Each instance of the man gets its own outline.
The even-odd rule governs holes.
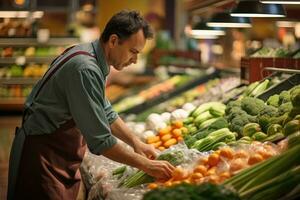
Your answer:
[[[78,193],[80,178],[79,169],[85,150],[85,141],[92,153],[105,156],[113,160],[139,168],[157,179],[165,179],[170,177],[174,167],[166,161],[159,161],[147,159],[156,155],[153,147],[142,142],[132,134],[125,124],[112,109],[110,104],[105,97],[105,80],[111,64],[116,70],[121,70],[125,67],[137,61],[137,56],[142,50],[147,39],[152,37],[152,33],[148,24],[136,11],[121,11],[112,17],[106,26],[99,41],[80,45],[70,48],[54,60],[50,68],[34,88],[26,102],[22,126],[16,133],[11,153],[9,175],[9,184],[8,199],[75,199]],[[132,146],[135,152],[131,152],[118,143],[115,136]]]

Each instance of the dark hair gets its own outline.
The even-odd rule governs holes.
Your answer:
[[[128,39],[131,35],[137,32],[141,29],[143,30],[144,35],[146,39],[152,38],[153,36],[153,32],[150,26],[146,20],[142,17],[138,11],[131,11],[123,10],[113,16],[106,25],[101,35],[101,41],[105,43],[106,42],[108,41],[110,36],[113,34],[117,34],[121,41],[124,40]]]

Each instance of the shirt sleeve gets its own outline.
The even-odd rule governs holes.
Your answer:
[[[117,112],[114,111],[111,105],[111,104],[107,98],[105,96],[105,109],[104,107],[106,114],[106,116],[110,125],[111,124],[118,118],[118,116]]]
[[[108,149],[116,144],[117,140],[111,133],[109,121],[106,115],[112,116],[111,108],[107,104],[106,100],[104,96],[104,80],[102,76],[99,72],[89,69],[72,70],[68,75],[70,78],[65,81],[65,91],[70,112],[76,124],[81,131],[84,137],[91,152],[98,155],[99,154],[106,149]]]

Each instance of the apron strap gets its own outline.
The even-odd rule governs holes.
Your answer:
[[[24,110],[22,118],[22,125],[24,124],[26,119],[28,116],[29,112],[28,112],[30,107],[33,103],[33,102],[37,97],[44,86],[48,81],[55,73],[58,69],[59,69],[69,60],[74,57],[78,55],[85,55],[96,58],[95,57],[95,56],[87,52],[83,51],[77,51],[69,55],[57,63],[56,66],[50,67],[44,75],[41,81],[42,81],[32,101]],[[75,46],[70,46],[72,47],[67,48],[63,53],[52,61],[51,65],[53,65],[59,58],[59,57],[63,55],[73,48]]]

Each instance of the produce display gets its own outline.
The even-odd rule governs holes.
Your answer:
[[[1,38],[0,51],[0,105],[1,109],[10,110],[20,110],[25,99],[30,93],[34,84],[44,75],[53,59],[64,51],[66,47],[73,43],[73,44],[79,42],[74,38],[51,38],[45,43],[41,43],[35,38],[21,38],[22,35],[10,35],[13,36],[18,36],[18,38]]]
[[[154,146],[160,152],[157,159],[168,160],[176,167],[170,180],[158,181],[139,170],[119,164],[109,165],[110,169],[100,164],[95,164],[91,160],[86,170],[87,175],[92,170],[103,168],[107,169],[106,174],[101,176],[91,188],[93,197],[104,196],[110,199],[136,200],[145,199],[174,199],[178,198],[185,199],[202,199],[202,196],[221,199],[223,198],[247,200],[280,199],[296,199],[300,197],[299,180],[300,116],[300,84],[288,89],[279,91],[264,101],[257,97],[272,85],[277,83],[270,78],[260,82],[254,83],[244,88],[237,96],[222,100],[214,100],[196,105],[193,101],[184,103],[183,107],[175,109],[171,112],[155,113],[150,114],[144,122],[128,122],[129,127],[145,142]],[[94,177],[98,177],[99,170]]]
[[[148,188],[153,189],[160,187],[171,187],[171,186],[183,183],[194,184],[200,184],[205,182],[209,182],[217,184],[223,183],[226,180],[233,176],[238,172],[273,156],[278,155],[280,151],[279,147],[273,144],[269,143],[265,143],[265,144],[257,142],[250,145],[248,144],[233,147],[225,146],[227,147],[222,147],[216,151],[213,152],[208,155],[202,157],[194,163],[194,165],[187,168],[177,167],[173,172],[172,177],[168,180],[164,182],[159,182],[153,183],[148,185]]]
[[[118,112],[121,112],[130,108],[134,106],[150,100],[164,93],[174,90],[174,88],[178,87],[178,86],[182,85],[191,79],[192,78],[184,75],[178,75],[170,78],[162,82],[152,86],[149,88],[139,92],[138,94],[128,97],[125,98],[113,105],[114,110]]]
[[[31,57],[41,57],[56,56],[63,52],[65,48],[66,47],[37,47],[32,46],[24,48],[8,47],[0,48],[0,57],[16,57],[20,56]]]
[[[4,67],[0,68],[0,78],[20,77],[42,77],[44,74],[48,69],[48,64],[29,64],[23,67],[15,64],[8,67]]]
[[[249,57],[289,57],[290,53],[288,50],[281,48],[273,48],[263,47],[256,52]]]
[[[234,199],[248,200],[299,199],[300,195],[299,187],[300,175],[299,176],[300,158],[299,154],[300,146],[300,137],[299,133],[295,133],[286,139],[287,146],[281,150],[280,154],[269,157],[274,148],[270,149],[270,145],[266,150],[267,154],[266,160],[262,161],[265,154],[257,153],[251,154],[248,159],[248,163],[239,160],[245,158],[246,153],[233,153],[230,151],[223,149],[222,157],[226,158],[220,162],[227,161],[234,158],[235,154],[237,157],[235,162],[232,162],[229,168],[237,169],[237,173],[230,177],[229,173],[224,172],[219,176],[214,177],[215,171],[217,170],[211,170],[214,172],[207,171],[205,165],[201,165],[208,163],[211,156],[210,164],[218,163],[217,156],[212,157],[217,151],[210,155],[206,161],[200,160],[200,165],[195,168],[193,172],[189,174],[185,173],[182,169],[178,168],[174,170],[172,179],[179,179],[184,176],[189,177],[189,179],[171,184],[166,182],[157,189],[158,185],[153,184],[148,186],[155,190],[149,192],[145,194],[143,199],[159,200],[165,197],[166,199],[177,198],[173,195],[187,199],[202,199],[207,197],[221,199],[229,195]],[[211,187],[215,189],[209,192],[207,192],[205,197],[201,198],[201,193],[199,194],[195,191],[191,192],[192,188],[198,188],[200,191],[204,190],[207,191]],[[208,174],[210,178],[205,181],[203,174]],[[253,166],[249,167],[243,168],[240,167],[248,164]],[[178,188],[186,188],[181,190],[181,194],[179,194]],[[218,182],[219,179],[227,180]],[[221,154],[222,150],[221,148],[218,153]],[[222,187],[222,191],[217,190]],[[261,148],[259,152],[263,152]]]
[[[160,104],[141,113],[135,116],[135,121],[145,121],[148,116],[152,113],[158,113],[160,114],[166,112],[171,112],[175,110],[183,107],[186,102],[193,102],[193,104],[198,105],[205,102],[209,101],[218,100],[223,97],[224,97],[226,92],[231,89],[239,85],[240,81],[239,79],[234,77],[229,78],[215,79],[199,85],[192,89],[185,92],[178,96]]]
[[[27,97],[30,93],[32,89],[33,86],[23,85],[25,86],[17,85],[9,85],[7,86],[0,86],[0,98],[14,98]]]
[[[178,143],[179,142],[183,141],[183,135],[186,134],[187,134],[188,130],[185,126],[184,128],[182,121],[174,121],[173,124],[159,130],[159,132],[156,136],[154,135],[147,136],[146,143],[151,144],[156,148],[162,151],[169,147]]]
[[[110,102],[113,102],[121,96],[128,91],[128,89],[119,85],[113,84],[114,85],[110,85],[105,88],[106,97],[107,97]]]
[[[258,200],[259,199],[279,199],[281,196],[283,200],[288,198],[283,197],[290,192],[299,185],[300,176],[299,175],[300,157],[299,155],[300,145],[299,141],[300,137],[299,132],[292,136],[288,138],[289,143],[288,145],[288,149],[281,154],[273,157],[252,167],[242,171],[236,175],[224,182],[225,185],[231,186],[239,193],[241,198],[244,199]],[[299,189],[293,194],[297,196],[290,199],[295,199],[300,197]]]
[[[293,57],[293,58],[298,59],[300,58],[300,51],[298,51]]]

